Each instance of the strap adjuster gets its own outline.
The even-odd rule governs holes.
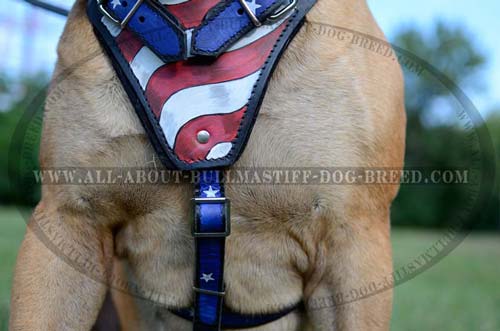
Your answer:
[[[280,19],[287,14],[296,7],[298,0],[290,0],[290,2],[285,6],[278,10],[267,18],[266,22],[272,22],[276,21]],[[254,25],[258,27],[262,26],[264,23],[259,20],[256,15],[251,9],[245,0],[238,0],[240,4]]]
[[[97,0],[98,8],[101,13],[112,21],[116,24],[120,25],[122,29],[125,28],[128,23],[132,17],[136,12],[144,1],[145,0],[137,0],[137,1],[130,10],[122,21],[121,21],[117,19],[111,14],[109,12],[105,7],[106,3],[107,5],[108,0]]]
[[[199,197],[197,198],[192,198],[191,200],[193,205],[192,207],[193,211],[192,218],[192,233],[193,237],[198,238],[211,237],[209,238],[220,237],[228,237],[230,234],[230,200],[225,197],[215,197],[213,198]],[[202,204],[220,204],[224,206],[224,220],[225,226],[224,231],[216,232],[200,232],[198,226],[196,211],[198,206]]]
[[[195,295],[193,311],[193,316],[194,330],[198,330],[197,325],[208,326],[201,321],[200,321],[198,316],[196,316],[196,312],[199,311],[196,305],[200,303],[196,299],[196,293],[200,294],[216,296],[218,304],[217,305],[217,318],[214,324],[210,325],[209,328],[211,330],[215,330],[220,331],[222,323],[222,309],[225,293],[223,290],[222,292],[210,290],[202,289],[193,286],[193,290]]]
[[[267,20],[271,22],[272,22],[276,21],[280,19],[284,16],[286,15],[293,10],[294,10],[297,4],[298,0],[291,0],[289,4],[278,10],[274,13],[269,16]]]

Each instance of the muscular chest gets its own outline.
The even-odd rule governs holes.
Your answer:
[[[270,218],[266,222],[259,217],[253,219],[241,214],[246,212],[235,207],[231,217],[232,232],[226,243],[224,280],[227,288],[225,301],[228,306],[245,310],[249,312],[283,307],[300,301],[302,297],[302,273],[307,267],[307,258],[300,244],[287,229],[286,224],[279,224]],[[127,259],[130,271],[129,277],[141,289],[141,293],[149,293],[164,304],[175,306],[187,306],[191,304],[195,257],[188,210],[180,204],[139,217],[125,225],[117,234],[115,238],[117,254]]]

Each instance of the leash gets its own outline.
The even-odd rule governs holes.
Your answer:
[[[193,292],[193,306],[181,309],[169,309],[172,313],[193,322],[193,331],[210,331],[254,327],[274,321],[297,309],[300,303],[270,314],[243,314],[233,311],[224,305],[225,290],[224,273],[225,242],[230,233],[230,204],[225,194],[221,170],[234,164],[243,151],[249,138],[272,73],[287,46],[301,27],[307,13],[317,0],[88,0],[87,13],[99,41],[106,52],[160,159],[167,168],[182,170],[202,170],[192,201],[192,233],[195,245],[195,270]]]
[[[33,6],[38,7],[43,9],[57,14],[63,16],[67,17],[69,15],[69,11],[66,9],[62,7],[51,4],[43,1],[35,0],[23,0]]]

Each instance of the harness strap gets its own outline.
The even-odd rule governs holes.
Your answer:
[[[172,62],[188,58],[187,49],[190,48],[190,56],[201,55],[214,57],[218,56],[248,32],[266,22],[278,20],[296,6],[296,0],[260,0],[258,4],[255,0],[223,0],[210,10],[200,25],[193,32],[192,45],[186,45],[188,39],[181,24],[167,9],[156,1],[144,0],[97,0],[99,8],[104,15],[123,28],[127,27],[132,31],[153,51],[165,62]]]
[[[175,17],[171,14],[161,5],[155,1],[143,0],[98,0],[100,11],[116,24],[120,24],[122,28],[127,27],[133,32],[153,51],[163,60],[167,62],[177,61],[186,58],[186,39],[181,25]]]
[[[183,318],[193,321],[193,331],[217,331],[227,329],[254,327],[274,321],[286,315],[297,308],[300,304],[286,308],[276,313],[249,315],[233,312],[223,305],[223,300],[225,295],[224,274],[225,240],[230,234],[230,206],[229,201],[224,194],[224,188],[221,178],[222,174],[216,170],[206,170],[201,172],[193,201],[193,223],[192,232],[195,242],[195,254],[194,305],[193,309],[185,309],[171,310],[171,312]]]
[[[302,301],[301,303],[291,306],[275,313],[259,314],[243,314],[232,311],[223,305],[220,330],[252,328],[266,324],[277,320],[298,309],[304,310]],[[177,316],[189,321],[193,321],[193,310],[190,308],[184,308],[186,309],[171,310],[169,311]]]
[[[220,180],[220,172],[216,170],[201,171],[199,183],[195,191],[193,223],[192,233],[195,240],[195,252],[196,256],[194,289],[195,295],[194,302],[193,331],[205,331],[220,330],[224,295],[224,265],[225,243],[226,238],[230,233],[229,200],[224,197],[224,188]]]
[[[256,0],[223,0],[209,11],[201,25],[194,30],[193,34],[191,54],[196,55],[215,56],[219,55],[248,32],[264,22],[268,22],[271,17],[275,20],[279,19],[288,12],[285,8],[292,9],[291,3],[295,4],[295,0],[259,0],[258,5]]]

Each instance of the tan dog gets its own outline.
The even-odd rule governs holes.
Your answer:
[[[37,207],[19,253],[12,295],[10,330],[91,330],[108,289],[119,276],[111,274],[113,255],[123,259],[127,274],[146,299],[116,291],[117,305],[124,329],[190,331],[191,324],[168,313],[165,307],[188,307],[192,298],[193,246],[188,215],[192,185],[125,185],[55,185],[43,187],[42,200]],[[388,290],[372,295],[352,295],[386,282],[390,284],[392,265],[389,235],[389,209],[398,185],[228,185],[225,192],[232,201],[232,233],[227,242],[225,279],[227,284],[226,306],[244,313],[274,312],[303,299],[307,312],[294,312],[279,320],[252,330],[389,330],[393,291]],[[308,21],[288,48],[273,77],[247,148],[236,167],[402,167],[405,123],[402,74],[398,62],[350,42],[342,42],[313,28],[318,23],[330,23],[384,39],[364,0],[320,0],[307,17]],[[107,58],[99,46],[85,13],[85,0],[78,0],[71,13],[58,48],[59,60],[46,107],[40,158],[42,167],[149,167],[153,150]],[[41,241],[42,232],[52,240]],[[65,253],[63,258],[54,247]]]

